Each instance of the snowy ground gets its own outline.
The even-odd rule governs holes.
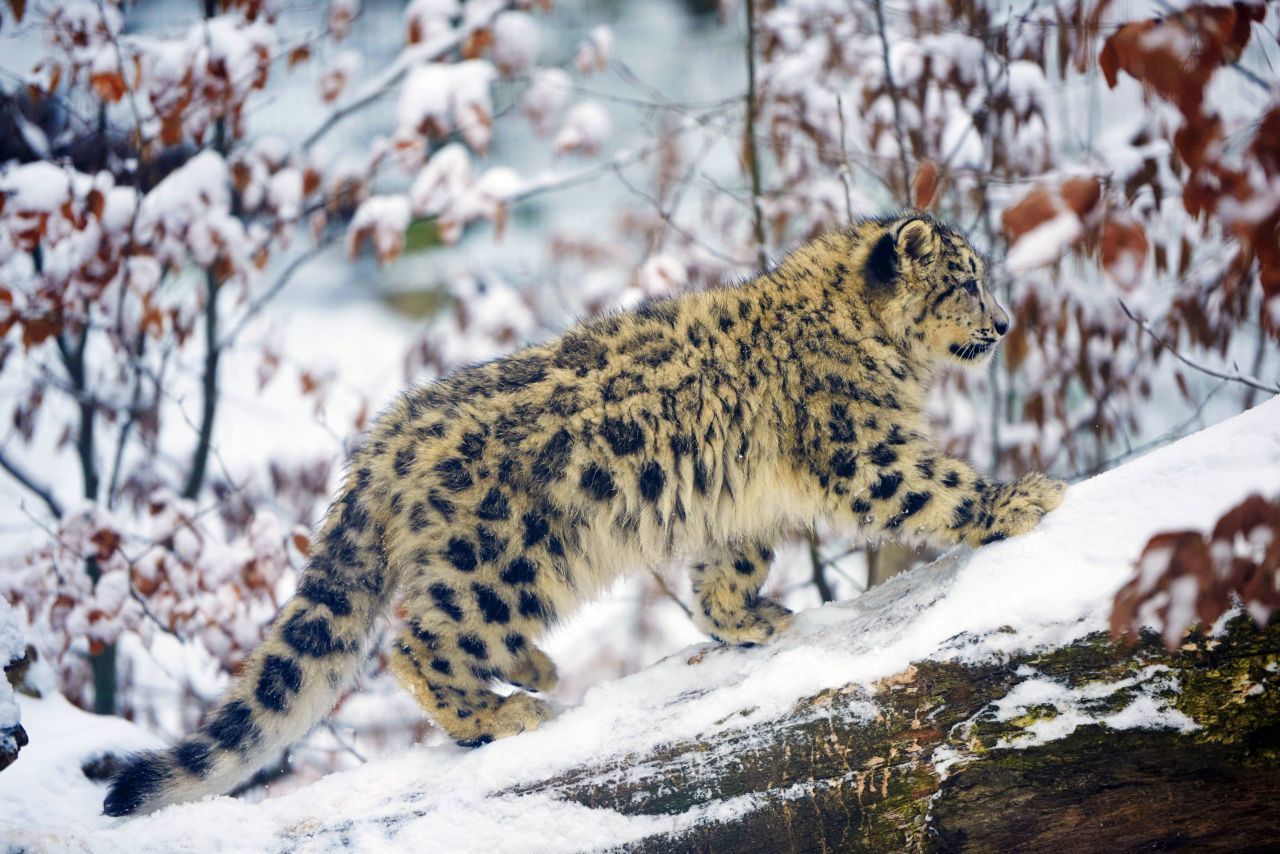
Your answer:
[[[598,849],[681,828],[708,816],[706,807],[675,816],[633,816],[561,802],[546,794],[494,795],[501,791],[613,756],[644,752],[664,743],[769,721],[787,713],[798,699],[853,682],[868,685],[925,658],[978,659],[1062,643],[1105,627],[1110,598],[1129,575],[1142,545],[1156,530],[1209,527],[1222,511],[1252,490],[1272,491],[1280,480],[1280,398],[1071,489],[1062,507],[1034,533],[975,552],[956,550],[933,564],[892,580],[859,600],[804,612],[791,632],[773,646],[746,650],[693,646],[631,676],[598,686],[540,730],[473,751],[435,742],[328,777],[306,788],[255,805],[226,797],[170,808],[150,817],[113,821],[99,815],[103,788],[86,780],[77,769],[100,751],[147,747],[153,739],[120,720],[89,717],[60,700],[22,700],[22,716],[33,742],[0,778],[0,838],[16,849],[109,851],[324,850],[346,842],[362,850],[415,850],[427,843],[439,851],[530,852]],[[1180,725],[1154,714],[1146,721],[1137,711],[1111,725]],[[716,805],[719,818],[752,808],[749,798]]]

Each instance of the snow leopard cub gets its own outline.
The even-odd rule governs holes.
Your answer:
[[[523,691],[501,697],[490,684],[499,680],[540,693],[555,687],[556,667],[535,644],[546,630],[629,570],[691,557],[696,623],[714,638],[733,645],[765,642],[789,625],[789,611],[760,595],[779,536],[822,517],[866,534],[942,544],[981,544],[1026,532],[1061,501],[1065,485],[1035,473],[1002,485],[935,449],[921,409],[930,379],[943,362],[983,365],[1008,327],[1008,318],[985,286],[985,261],[961,235],[928,216],[912,213],[864,221],[801,246],[774,269],[740,285],[646,303],[636,310],[579,325],[558,338],[408,391],[381,417],[350,465],[340,496],[321,525],[296,596],[283,607],[266,639],[198,730],[171,749],[129,759],[113,782],[104,811],[121,815],[228,790],[308,731],[350,683],[365,658],[372,626],[396,602],[405,615],[392,651],[393,670],[431,717],[459,743],[474,746],[535,728],[549,716],[547,702]]]

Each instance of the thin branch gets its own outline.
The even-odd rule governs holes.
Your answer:
[[[692,618],[692,613],[688,606],[679,599],[667,583],[665,579],[660,572],[650,567],[650,572],[662,593],[670,599],[684,611],[686,615]]]
[[[1132,447],[1125,452],[1102,461],[1091,468],[1083,471],[1078,471],[1064,477],[1069,483],[1074,484],[1088,479],[1119,464],[1156,448],[1161,447],[1186,436],[1189,428],[1197,424],[1203,427],[1202,420],[1203,411],[1211,399],[1225,387],[1226,381],[1219,381],[1200,402],[1194,412],[1189,417],[1160,436],[1145,443]],[[1046,466],[1046,470],[1052,467],[1052,463]]]
[[[332,243],[334,238],[327,238],[318,242],[291,260],[281,271],[274,282],[264,291],[252,300],[233,328],[217,342],[216,347],[220,351],[229,348],[264,307],[281,293],[300,269],[315,258]]]
[[[1124,312],[1129,319],[1134,322],[1156,342],[1171,353],[1176,359],[1194,370],[1219,379],[1240,383],[1251,388],[1272,394],[1280,394],[1280,385],[1270,385],[1259,380],[1236,372],[1226,373],[1204,366],[1191,360],[1184,356],[1174,347],[1162,339],[1146,322],[1133,314],[1123,300],[1118,300]]]
[[[851,226],[855,220],[852,197],[851,172],[851,165],[848,151],[845,116],[842,96],[838,92],[836,96],[837,116],[839,123],[839,140],[841,151],[842,163],[838,173],[844,189],[847,221]]]
[[[549,175],[525,183],[519,191],[502,200],[512,204],[523,201],[541,194],[570,188],[594,180],[604,174],[643,160],[660,148],[657,144],[625,150],[609,160],[591,165],[575,171]],[[256,315],[285,289],[299,271],[333,243],[342,232],[336,230],[290,261],[266,290],[252,300],[235,325],[217,344],[219,351],[231,347]],[[438,217],[432,216],[423,218],[430,222]]]
[[[213,270],[206,270],[205,335],[206,353],[201,385],[202,393],[202,415],[197,437],[197,443],[189,476],[181,494],[185,498],[194,499],[199,493],[204,481],[210,451],[219,395],[218,382],[218,373],[221,351],[218,346],[218,296],[220,285]]]
[[[822,559],[819,550],[818,538],[815,530],[811,528],[805,532],[808,545],[812,568],[812,580],[823,603],[833,602],[836,598],[833,590],[825,575],[825,569],[828,563]]]
[[[746,0],[747,33],[746,52],[747,57],[748,87],[746,97],[746,154],[750,174],[752,193],[751,197],[754,235],[757,246],[758,263],[762,271],[768,267],[768,261],[762,204],[761,200],[762,186],[759,155],[757,142],[756,123],[758,116],[757,106],[755,43],[756,33],[754,0]]]
[[[137,422],[145,372],[137,363],[141,361],[146,342],[146,334],[140,330],[131,358],[134,380],[132,396],[126,419],[119,432],[115,454],[107,489],[106,498],[108,510],[114,509],[120,477],[127,444],[133,428]]]
[[[9,459],[2,449],[0,449],[0,466],[22,485],[36,496],[40,498],[55,518],[61,518],[63,514],[63,507],[54,495],[49,487],[39,484],[15,462]]]
[[[345,751],[362,763],[367,763],[368,759],[352,744],[347,741],[339,732],[336,726],[330,721],[326,720],[323,724],[332,736],[337,744]]]
[[[870,0],[875,13],[881,44],[886,86],[891,100],[894,119],[895,134],[903,180],[903,197],[909,203],[911,175],[907,156],[898,91],[892,73],[889,45],[881,0]]]
[[[268,785],[293,775],[294,769],[290,761],[289,751],[284,751],[276,763],[262,769],[227,793],[229,797],[238,797],[245,793]]]
[[[96,464],[95,421],[97,405],[89,395],[85,357],[89,330],[86,325],[74,347],[60,334],[54,337],[63,365],[76,396],[80,417],[76,446],[81,469],[83,485],[83,495],[90,500],[98,500],[99,479]]]
[[[619,166],[615,171],[620,182],[633,194],[648,202],[653,207],[664,224],[684,237],[693,244],[701,247],[710,254],[724,262],[734,266],[740,266],[744,263],[741,259],[735,258],[719,250],[675,222],[673,214],[664,207],[658,199],[636,186],[626,178]]]
[[[144,615],[161,631],[175,638],[180,642],[186,644],[188,639],[181,633],[165,624],[150,608],[145,598],[137,589],[133,582],[133,567],[131,563],[126,574],[128,582],[130,596],[140,607]]]
[[[504,200],[511,203],[522,201],[543,193],[565,189],[591,181],[603,174],[643,160],[658,150],[662,146],[656,143],[651,145],[624,150],[610,160],[597,163],[578,170],[559,174],[551,174],[524,184],[521,189]]]

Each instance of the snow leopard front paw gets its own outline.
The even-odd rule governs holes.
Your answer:
[[[977,532],[975,538],[980,545],[1027,533],[1036,527],[1045,514],[1057,508],[1062,502],[1067,486],[1064,481],[1056,480],[1039,473],[1030,473],[997,488],[992,497],[988,516],[989,526]]]
[[[744,646],[752,646],[770,641],[791,625],[795,616],[789,609],[771,600],[761,598],[739,611],[726,615],[707,631],[713,639],[726,644]]]
[[[548,693],[554,690],[558,683],[558,674],[555,664],[543,650],[534,648],[525,654],[506,676],[506,681],[530,691]]]

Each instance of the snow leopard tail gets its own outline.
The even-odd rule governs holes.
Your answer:
[[[382,545],[383,529],[368,508],[369,469],[365,468],[349,473],[340,499],[331,507],[311,549],[312,555],[301,577],[297,594],[282,607],[262,644],[246,660],[224,696],[212,707],[199,729],[169,749],[140,753],[127,758],[112,780],[103,810],[109,817],[150,812],[167,805],[227,792],[271,763],[322,719],[350,685],[365,657],[373,625],[385,609],[392,585]]]

